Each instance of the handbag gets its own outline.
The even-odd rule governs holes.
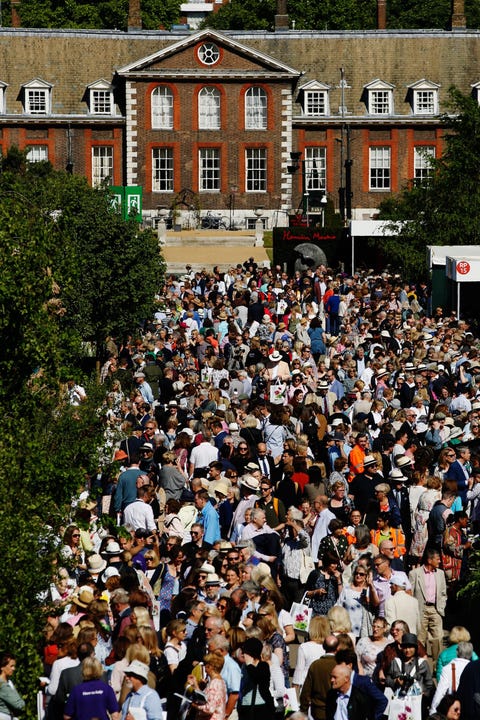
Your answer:
[[[285,404],[287,387],[286,384],[278,380],[271,382],[269,394],[271,403],[281,405]]]
[[[399,720],[399,718],[403,718],[405,720],[421,720],[422,716],[422,694],[418,695],[405,695],[401,696],[397,695],[393,697],[390,701],[388,709],[388,720]]]
[[[293,627],[295,631],[302,633],[308,633],[312,614],[312,609],[309,605],[309,600],[305,594],[303,597],[301,602],[293,602],[290,611],[293,622]]]
[[[304,551],[306,550],[302,550],[302,556],[300,570],[299,579],[302,584],[306,583],[310,574],[315,568],[315,564],[313,558]]]

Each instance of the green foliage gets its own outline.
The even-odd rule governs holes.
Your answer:
[[[291,21],[295,21],[295,29],[338,30],[375,29],[377,22],[377,4],[376,0],[305,0],[288,3],[288,13]],[[387,0],[387,28],[392,29],[417,28],[432,28],[443,29],[449,27],[451,16],[451,0]],[[267,30],[273,27],[276,10],[276,0],[232,0],[216,13],[209,15],[205,24],[209,27],[218,29],[247,30]],[[466,5],[467,27],[478,28],[480,21],[480,0],[467,0]]]
[[[0,457],[0,543],[2,547],[2,572],[0,576],[0,601],[4,610],[0,631],[0,649],[8,649],[17,655],[19,669],[15,681],[27,701],[27,718],[34,718],[37,678],[42,672],[39,652],[44,621],[44,597],[50,583],[52,564],[56,556],[58,532],[74,496],[85,483],[87,476],[98,471],[98,452],[104,440],[104,423],[99,410],[105,390],[83,376],[80,367],[81,341],[95,339],[99,344],[110,332],[126,333],[153,309],[153,297],[164,271],[155,233],[141,231],[133,220],[125,222],[112,207],[108,188],[91,189],[82,178],[54,171],[48,163],[29,164],[24,154],[13,148],[0,163]],[[63,381],[71,376],[85,387],[88,399],[78,407],[70,406]]]
[[[392,263],[402,266],[407,277],[417,277],[426,271],[426,245],[471,245],[480,243],[480,227],[478,221],[480,210],[480,108],[473,98],[451,88],[450,93],[451,114],[444,117],[445,145],[443,156],[432,162],[432,174],[429,182],[417,187],[407,187],[396,196],[390,198],[380,205],[380,218],[398,221],[406,221],[399,237],[381,239],[381,248],[392,259]]]
[[[23,0],[19,9],[23,26],[28,27],[62,28],[109,29],[127,30],[128,0],[100,0],[96,2],[85,0]],[[169,27],[173,23],[177,22],[180,14],[180,0],[142,0],[142,20],[144,29],[156,29],[160,27]]]

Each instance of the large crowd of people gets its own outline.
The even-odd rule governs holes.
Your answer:
[[[187,717],[196,720],[250,719],[257,715],[334,720],[403,717],[413,720],[424,718],[473,720],[480,717],[480,667],[465,620],[457,617],[458,591],[466,581],[480,523],[480,359],[474,326],[439,307],[433,309],[426,283],[409,284],[390,274],[336,275],[323,266],[290,275],[279,267],[258,267],[251,259],[227,272],[187,272],[181,278],[169,277],[157,299],[157,313],[130,339],[108,338],[101,378],[106,393],[104,466],[73,506],[71,524],[65,529],[55,575],[45,601],[51,607],[44,643],[46,718],[89,720],[93,717],[135,720]],[[7,686],[0,666],[0,720]]]

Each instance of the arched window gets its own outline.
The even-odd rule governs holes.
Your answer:
[[[267,129],[267,94],[263,88],[254,86],[248,89],[245,94],[245,129],[250,130],[263,130]]]
[[[221,129],[220,110],[221,97],[219,90],[214,87],[206,86],[199,91],[198,98],[198,115],[199,129],[216,130]]]
[[[159,86],[152,91],[151,98],[151,120],[152,128],[161,129],[173,129],[173,94],[169,88],[165,86]]]

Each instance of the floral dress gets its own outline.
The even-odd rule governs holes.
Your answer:
[[[323,572],[319,571],[316,575],[312,573],[307,582],[307,590],[325,589],[327,594],[316,595],[311,599],[312,616],[325,616],[328,612],[336,603],[338,596],[338,586],[337,579],[333,576],[327,578]]]
[[[336,604],[346,609],[349,615],[352,627],[352,633],[357,637],[361,636],[364,608],[363,598],[366,598],[366,589],[358,590],[352,587],[347,586],[341,592]]]
[[[225,711],[227,700],[226,686],[224,680],[221,678],[213,678],[210,681],[204,692],[208,702],[197,711],[195,716],[196,720],[204,720],[208,717],[211,720],[224,720],[225,716]]]
[[[432,488],[427,490],[420,496],[415,514],[414,513],[413,537],[410,549],[410,555],[417,558],[422,558],[428,539],[428,532],[427,523],[430,512],[436,501],[440,499],[441,495],[440,491]]]
[[[373,642],[371,638],[367,636],[360,638],[355,648],[357,656],[366,676],[372,677],[376,667],[376,662],[378,654],[383,651],[384,648],[389,642],[388,638],[384,638],[381,643]]]

